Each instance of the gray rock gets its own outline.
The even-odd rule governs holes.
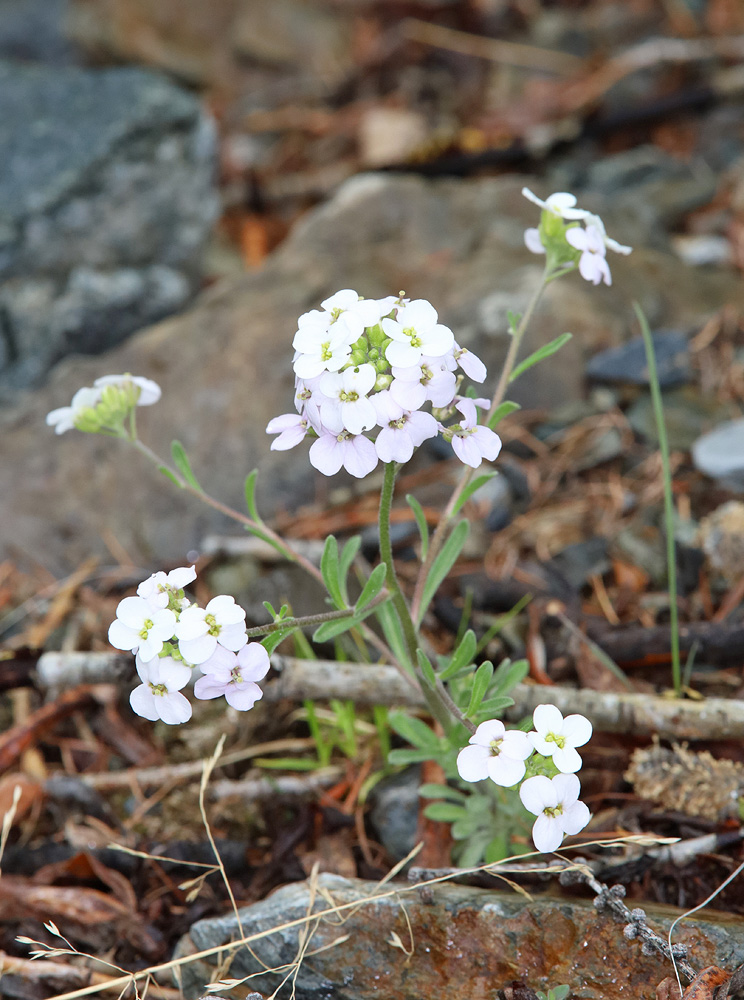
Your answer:
[[[64,22],[69,0],[0,0],[0,58],[11,58],[55,64],[67,64],[75,59],[75,48],[64,33]]]
[[[94,552],[109,558],[103,539],[114,537],[138,565],[177,564],[209,533],[241,532],[235,525],[171,485],[137,455],[118,442],[72,432],[58,439],[43,423],[46,412],[68,403],[76,389],[103,374],[129,371],[156,379],[164,389],[163,399],[138,417],[143,439],[165,457],[175,436],[183,441],[198,477],[214,496],[243,510],[243,477],[259,465],[258,505],[266,518],[312,499],[317,488],[327,491],[340,485],[312,472],[304,446],[289,452],[271,452],[264,428],[270,417],[292,409],[291,341],[299,315],[339,288],[352,287],[369,296],[400,290],[430,299],[463,344],[482,356],[490,371],[482,392],[491,394],[510,338],[490,313],[486,324],[481,304],[496,292],[518,303],[540,275],[540,264],[523,248],[523,229],[535,221],[534,207],[519,195],[524,177],[429,182],[414,177],[366,176],[347,183],[329,203],[309,214],[262,270],[208,290],[193,310],[135,335],[103,357],[66,359],[55,368],[45,389],[31,393],[0,417],[4,459],[0,466],[0,504],[5,554],[37,560],[56,573],[69,572]],[[636,322],[628,301],[639,299],[652,324],[688,329],[704,322],[727,302],[744,309],[744,285],[729,273],[690,271],[670,254],[638,247],[630,257],[613,259],[613,287],[594,288],[576,276],[551,284],[538,306],[524,346],[524,355],[569,329],[575,337],[546,364],[534,366],[510,388],[510,395],[526,407],[552,410],[559,404],[584,397],[586,356],[629,338]],[[519,485],[508,476],[508,454],[498,461],[519,502]],[[369,485],[348,480],[351,498]]]
[[[370,795],[372,806],[370,817],[380,842],[395,860],[401,860],[411,852],[416,843],[416,837],[421,800],[418,794],[418,790],[421,783],[421,770],[419,766],[404,769],[400,774],[384,779],[377,784]]]
[[[264,900],[240,910],[240,923],[233,914],[199,921],[179,943],[175,956],[183,958],[213,948],[215,954],[180,965],[185,998],[201,997],[204,984],[220,979],[251,980],[220,989],[219,995],[232,1000],[244,1000],[248,988],[272,995],[302,953],[296,980],[281,990],[278,997],[296,996],[297,1000],[375,1000],[380,997],[415,1000],[445,992],[448,997],[490,997],[519,978],[537,990],[567,983],[573,996],[601,996],[604,1000],[653,999],[660,976],[658,955],[645,955],[635,943],[619,949],[607,946],[607,919],[587,900],[534,896],[442,884],[421,888],[398,883],[383,885],[321,873],[314,892],[307,882],[285,886]],[[675,930],[675,942],[687,944],[698,967],[714,964],[733,970],[744,958],[744,936],[739,919],[687,920]],[[652,926],[664,936],[670,925],[669,908],[646,907]],[[333,905],[342,909],[308,922],[307,915],[330,910]],[[301,945],[306,927],[312,935],[304,953]],[[223,947],[245,936],[248,940],[244,946]],[[266,973],[266,968],[285,968],[281,973]]]
[[[68,67],[52,68],[0,62],[0,144],[6,161],[0,177],[0,388],[32,384],[66,353],[98,353],[113,346],[135,330],[183,307],[199,287],[202,252],[218,207],[214,184],[215,141],[212,124],[193,97],[155,74],[135,69],[90,70]]]
[[[692,445],[692,456],[695,467],[704,474],[718,480],[724,485],[738,492],[744,492],[744,418],[722,423],[711,431],[697,438]]]
[[[718,423],[729,413],[729,408],[709,398],[703,397],[692,387],[685,387],[664,393],[663,400],[664,419],[669,446],[673,450],[690,450],[697,439],[705,429]],[[658,443],[658,437],[653,405],[650,394],[645,393],[637,398],[627,411],[626,416],[633,430],[650,442]]]
[[[649,385],[649,380],[643,338],[635,338],[623,345],[603,351],[591,358],[586,369],[587,376],[592,380],[606,382],[621,382],[638,385]],[[689,362],[687,337],[678,330],[657,331],[652,336],[658,379],[661,387],[666,388],[688,382],[691,377]]]

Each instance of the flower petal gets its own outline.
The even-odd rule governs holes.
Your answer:
[[[130,695],[130,704],[134,712],[138,715],[150,721],[156,721],[159,717],[158,713],[155,707],[155,698],[148,684],[142,684],[134,689]]]
[[[488,777],[496,784],[503,787],[511,787],[517,784],[524,777],[526,766],[523,760],[517,760],[500,752],[497,756],[490,756],[487,761]]]
[[[460,776],[464,781],[475,782],[489,777],[488,768],[488,762],[490,755],[486,747],[468,745],[459,752],[457,759],[457,768]]]
[[[551,853],[559,848],[563,839],[563,828],[559,819],[541,813],[533,824],[532,837],[536,848],[543,853]]]

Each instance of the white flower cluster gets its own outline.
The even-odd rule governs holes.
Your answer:
[[[322,308],[301,315],[294,339],[295,413],[278,416],[269,422],[266,433],[279,435],[271,445],[272,450],[287,450],[299,444],[308,434],[315,438],[309,450],[310,463],[326,476],[334,475],[343,467],[354,477],[363,478],[381,462],[407,462],[424,440],[442,434],[463,462],[477,468],[483,459],[495,460],[502,444],[495,432],[478,423],[477,407],[488,408],[490,401],[459,396],[458,366],[472,381],[483,382],[487,373],[481,359],[456,343],[452,330],[438,322],[438,313],[428,301],[389,297],[377,300],[360,298],[354,290],[344,289],[322,302]],[[421,408],[429,402],[438,416]],[[446,427],[442,421],[455,417],[455,422]]]
[[[591,817],[588,807],[579,800],[580,784],[576,774],[583,764],[576,748],[585,745],[592,736],[592,724],[579,713],[564,718],[558,707],[546,704],[536,707],[533,716],[534,731],[527,733],[519,730],[507,731],[500,720],[483,722],[457,757],[457,768],[462,779],[473,782],[489,778],[499,786],[510,787],[522,782],[519,793],[523,805],[537,817],[532,830],[533,841],[538,850],[547,853],[557,850],[566,834],[575,834],[584,828]],[[546,774],[535,773],[523,780],[529,768],[533,772],[549,758],[558,773],[551,777]]]
[[[95,380],[93,387],[82,387],[74,395],[70,406],[57,408],[46,415],[46,424],[54,427],[56,434],[61,434],[78,426],[90,412],[94,411],[103,398],[106,387],[111,386],[131,392],[136,406],[152,405],[161,398],[161,387],[152,380],[140,376],[122,375],[110,375],[101,377]]]
[[[183,588],[196,579],[195,567],[179,567],[169,573],[157,572],[139,585],[136,596],[124,598],[118,606],[116,619],[109,628],[108,640],[116,649],[134,651],[136,668],[141,684],[131,692],[130,703],[135,712],[148,720],[176,724],[188,721],[192,713],[191,705],[181,691],[189,681],[194,667],[198,666],[202,675],[195,681],[194,694],[198,699],[211,699],[224,696],[229,706],[242,711],[250,709],[263,695],[256,682],[264,678],[270,667],[267,651],[258,643],[248,643],[245,625],[245,612],[230,596],[219,595],[202,608],[185,597]]]
[[[524,197],[554,216],[572,224],[565,231],[565,239],[571,247],[580,252],[579,271],[582,277],[596,285],[602,281],[609,286],[612,282],[609,266],[606,259],[607,248],[624,255],[632,253],[632,248],[622,245],[607,236],[605,227],[600,217],[588,211],[577,208],[575,195],[565,192],[558,192],[551,195],[543,202],[526,187],[521,190]],[[537,254],[545,254],[547,249],[539,228],[529,228],[524,233],[525,244],[530,251]]]

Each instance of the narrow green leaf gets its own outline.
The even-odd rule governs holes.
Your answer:
[[[295,628],[287,628],[270,633],[261,639],[261,644],[266,650],[270,656],[283,640],[295,632]]]
[[[171,445],[171,452],[174,464],[187,483],[194,488],[202,492],[202,489],[193,473],[190,463],[183,446],[179,441],[174,440]]]
[[[339,581],[345,605],[349,603],[348,595],[347,582],[348,574],[354,559],[358,552],[361,545],[362,540],[360,535],[356,535],[349,538],[343,547],[339,560]]]
[[[183,488],[183,485],[172,471],[166,466],[161,465],[157,467],[161,473],[179,488]]]
[[[413,512],[418,528],[421,540],[421,560],[425,559],[428,551],[429,533],[427,521],[422,507],[418,500],[411,494],[406,494],[406,500]]]
[[[500,404],[488,421],[488,427],[493,430],[500,421],[511,413],[522,408],[517,403],[507,400]]]
[[[465,714],[470,717],[478,710],[492,679],[494,671],[493,664],[489,661],[485,661],[477,669],[473,680],[469,704]]]
[[[315,630],[313,634],[313,642],[319,643],[328,641],[348,631],[359,623],[360,619],[355,619],[351,614],[348,618],[329,621],[321,623]]]
[[[475,714],[478,719],[482,715],[484,720],[487,718],[495,718],[505,709],[511,707],[514,703],[514,699],[508,696],[495,696],[484,699],[481,703],[479,708]]]
[[[429,819],[436,821],[452,823],[464,819],[466,815],[465,809],[461,806],[447,802],[434,802],[425,807],[424,814]]]
[[[316,770],[320,766],[318,761],[306,758],[255,758],[252,764],[265,769],[289,770],[300,771],[309,771]]]
[[[388,757],[388,762],[393,765],[405,765],[427,761],[432,758],[432,754],[429,750],[425,750],[402,748],[390,750]]]
[[[355,605],[355,612],[359,613],[381,592],[385,584],[386,572],[386,563],[380,563],[371,573]]]
[[[572,338],[572,333],[564,333],[549,343],[539,348],[518,365],[514,369],[509,379],[510,383],[514,381],[519,377],[527,370],[544,359],[554,354]]]
[[[413,674],[412,664],[409,658],[405,637],[399,620],[391,602],[389,601],[375,607],[375,614],[382,628],[385,639],[398,661],[409,673]]]
[[[443,785],[435,783],[425,783],[420,786],[418,791],[419,797],[430,799],[435,799],[444,798],[459,803],[463,803],[467,801],[467,795],[460,790],[447,785]]]
[[[436,592],[458,558],[467,537],[469,529],[468,521],[462,520],[455,527],[434,561],[424,586],[421,605],[419,611],[417,624],[422,620],[423,616]]]
[[[508,659],[500,663],[494,674],[493,679],[495,683],[491,695],[508,695],[511,690],[518,684],[522,682],[528,673],[529,667],[527,660],[519,660],[512,663]]]
[[[441,680],[445,681],[457,674],[459,671],[473,663],[473,659],[476,654],[477,644],[475,633],[469,629],[456,649],[452,654],[449,663],[445,669],[441,671],[439,675]]]
[[[430,752],[438,752],[440,744],[439,739],[429,726],[421,720],[402,711],[391,712],[388,721],[393,730],[400,736],[408,741],[411,745],[420,749],[426,749]]]
[[[461,494],[453,510],[453,516],[459,513],[466,502],[486,483],[495,476],[497,475],[497,471],[490,471],[479,476],[470,483]]]
[[[265,542],[273,548],[288,561],[293,561],[294,557],[290,550],[283,548],[281,543],[263,531],[258,527],[254,527],[250,525],[244,525],[245,529],[251,534]]]
[[[254,469],[245,479],[244,490],[246,505],[248,511],[252,519],[260,524],[262,521],[257,509],[255,497],[255,492],[258,474],[258,469]]]
[[[436,675],[430,660],[422,650],[418,648],[417,653],[417,657],[420,669],[426,681],[432,689],[436,687]]]
[[[335,536],[329,535],[326,540],[320,566],[326,588],[335,606],[340,609],[346,606],[344,600],[340,582],[338,544]]]

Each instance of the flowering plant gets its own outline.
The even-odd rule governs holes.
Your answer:
[[[185,692],[192,682],[195,699],[224,698],[232,708],[246,712],[260,699],[274,648],[295,630],[313,628],[317,643],[355,630],[355,645],[390,662],[420,691],[433,724],[403,711],[390,714],[390,726],[411,746],[390,751],[391,764],[436,760],[446,782],[422,787],[422,794],[436,800],[427,807],[428,816],[452,822],[462,864],[496,859],[514,848],[508,840],[532,823],[532,838],[538,851],[556,851],[565,835],[580,832],[591,818],[579,795],[580,748],[591,738],[591,722],[579,715],[564,717],[554,705],[538,705],[530,725],[508,731],[498,716],[513,702],[508,693],[526,674],[526,664],[479,662],[475,632],[467,630],[450,654],[433,664],[421,626],[434,595],[462,551],[469,525],[459,516],[464,504],[495,472],[473,476],[474,470],[497,459],[502,444],[494,428],[516,406],[505,398],[507,386],[527,368],[557,351],[568,338],[565,334],[517,364],[521,344],[536,303],[547,284],[575,269],[591,283],[611,282],[605,251],[631,252],[608,237],[600,218],[577,207],[574,196],[559,192],[542,201],[525,188],[524,195],[542,208],[539,226],[524,234],[528,249],[545,256],[544,274],[523,317],[510,315],[511,344],[492,397],[478,397],[465,379],[484,384],[488,374],[482,360],[460,344],[429,302],[400,295],[368,300],[345,288],[300,317],[294,339],[295,411],[276,416],[268,424],[273,450],[288,450],[309,439],[309,463],[327,477],[344,470],[361,479],[382,463],[384,470],[379,509],[380,562],[368,575],[355,602],[350,600],[347,578],[361,541],[351,538],[341,550],[333,536],[328,537],[319,567],[297,552],[260,517],[255,500],[256,470],[246,479],[247,514],[231,510],[202,490],[182,446],[174,441],[170,466],[139,439],[135,419],[136,407],[156,403],[161,389],[147,378],[109,375],[76,393],[71,405],[51,412],[46,419],[59,435],[71,428],[118,437],[130,443],[178,485],[234,519],[299,564],[326,588],[331,611],[299,619],[266,604],[271,622],[247,628],[245,613],[228,594],[215,596],[203,608],[184,593],[196,576],[195,566],[154,573],[120,603],[108,637],[114,648],[133,651],[139,682],[129,697],[134,712],[147,719],[173,725],[187,722],[193,710]],[[397,470],[428,440],[441,435],[465,468],[431,538],[421,506],[408,497],[420,532],[420,565],[412,594],[405,595],[396,573],[390,534],[390,517]]]

